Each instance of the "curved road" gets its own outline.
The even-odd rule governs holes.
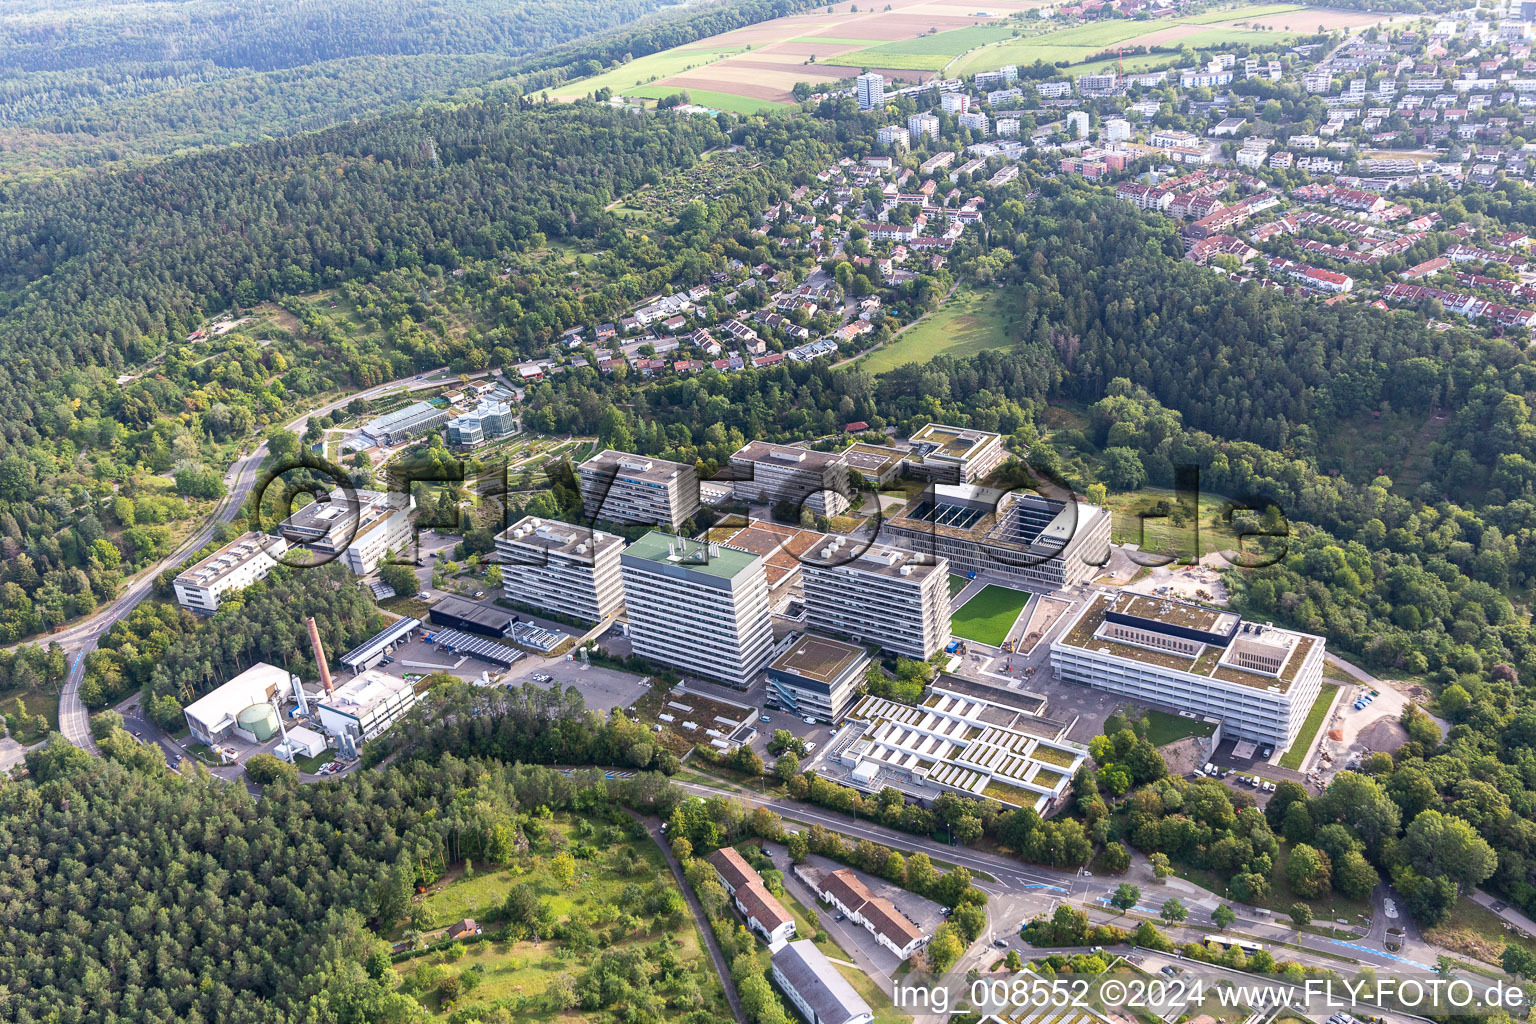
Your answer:
[[[233,519],[254,488],[268,451],[264,441],[249,454],[237,460],[225,475],[226,494],[205,525],[163,560],[137,573],[125,591],[92,615],[46,638],[46,643],[60,643],[70,660],[70,667],[60,694],[59,719],[60,731],[66,740],[94,755],[100,755],[89,729],[89,715],[79,696],[79,687],[84,675],[84,658],[97,646],[101,637],[151,593],[157,575],[211,541],[218,526]],[[285,426],[288,430],[302,434],[310,418],[327,414],[359,398],[372,399],[405,383],[410,391],[437,388],[448,381],[446,366],[420,375],[392,381],[335,400],[299,416]]]

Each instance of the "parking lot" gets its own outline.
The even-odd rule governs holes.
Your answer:
[[[502,678],[505,683],[530,683],[539,686],[575,687],[582,695],[589,709],[605,715],[614,708],[626,708],[648,692],[649,684],[645,678],[614,669],[573,661],[530,658],[519,662]],[[549,676],[547,681],[534,676]]]

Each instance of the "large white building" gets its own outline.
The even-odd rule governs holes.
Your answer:
[[[911,140],[916,144],[920,144],[924,135],[936,141],[940,133],[940,120],[935,116],[928,113],[921,113],[908,116],[907,127]]]
[[[908,129],[898,126],[883,126],[877,130],[877,143],[881,148],[888,149],[898,148],[904,150],[911,149],[911,134]]]
[[[1079,502],[1069,502],[1032,493],[964,485],[935,484],[884,524],[883,536],[893,544],[928,557],[946,559],[955,574],[988,574],[1010,583],[1036,589],[1062,589],[1091,580],[1099,574],[1108,557],[1112,520],[1105,509]]]
[[[1236,613],[1134,593],[1099,594],[1089,599],[1051,649],[1052,671],[1058,678],[1118,693],[1150,704],[1220,719],[1224,734],[1285,747],[1292,743],[1317,697],[1322,683],[1325,643],[1322,637],[1245,621]]]
[[[418,700],[414,682],[399,677],[370,670],[335,688],[332,694],[320,697],[317,702],[318,718],[328,734],[339,738],[348,735],[354,746],[375,738],[404,716]]]
[[[280,701],[292,694],[298,680],[286,670],[266,663],[257,663],[185,708],[184,717],[191,735],[199,742],[212,746],[225,741],[240,725],[240,714],[254,708],[259,712],[275,698]]]
[[[698,478],[695,466],[610,450],[605,450],[577,466],[585,516],[619,523],[660,527],[675,531],[697,512],[700,503]]]
[[[620,556],[629,632],[633,653],[670,666],[739,687],[747,687],[768,662],[772,640],[767,583],[763,558],[721,546],[690,541],[653,531],[627,547]]]
[[[768,700],[801,718],[809,717],[832,724],[840,722],[863,682],[870,659],[862,648],[835,640],[806,634],[771,662],[768,668]]]
[[[884,80],[881,74],[873,72],[867,72],[858,76],[856,80],[856,86],[858,105],[861,110],[869,110],[884,105]]]
[[[838,515],[849,508],[850,487],[846,462],[840,453],[821,452],[802,447],[752,440],[731,456],[734,496],[741,501],[772,503],[783,501],[829,516]]]
[[[873,1020],[872,1010],[837,969],[808,938],[781,945],[773,954],[771,972],[775,982],[795,1006],[807,1024],[870,1024]]]
[[[449,410],[421,400],[393,412],[377,417],[364,424],[361,429],[362,436],[384,447],[402,443],[442,425],[450,418]]]
[[[827,545],[809,552],[800,559],[807,627],[845,637],[860,643],[872,643],[891,653],[924,661],[931,657],[948,641],[951,619],[948,585],[949,565],[945,559],[929,560],[897,548],[874,546],[862,551],[844,535],[829,536]]]
[[[223,595],[239,591],[264,578],[287,549],[287,543],[282,537],[248,532],[197,563],[176,577],[173,585],[178,604],[194,612],[209,613],[215,612]]]
[[[495,538],[502,569],[504,591],[508,601],[594,623],[618,613],[625,601],[619,558],[624,548],[623,537],[562,522],[527,516]]]
[[[278,526],[279,531],[292,545],[311,551],[317,563],[338,560],[356,575],[366,575],[374,570],[388,552],[402,558],[409,553],[413,536],[411,517],[414,499],[399,493],[364,490],[355,490],[355,503],[349,500],[346,491],[336,490],[323,500],[313,502],[301,508]]]

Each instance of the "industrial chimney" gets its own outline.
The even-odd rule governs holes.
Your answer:
[[[334,690],[325,653],[320,638],[315,618],[311,615],[306,621],[309,634],[319,671],[322,684],[328,696],[334,694]]]

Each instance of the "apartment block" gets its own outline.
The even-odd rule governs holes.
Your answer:
[[[224,595],[237,592],[264,578],[287,550],[287,542],[283,537],[247,532],[189,568],[174,580],[174,591],[179,604],[190,611],[210,614],[215,611]]]
[[[587,516],[616,523],[663,527],[675,531],[696,513],[700,503],[698,477],[694,466],[606,449],[577,467],[584,509]]]
[[[772,642],[768,588],[763,558],[748,553],[652,531],[622,551],[621,566],[629,634],[634,653],[677,669],[745,688],[767,664]]]
[[[1220,719],[1225,734],[1284,747],[1295,739],[1321,688],[1325,647],[1324,638],[1243,620],[1237,613],[1143,594],[1094,594],[1051,648],[1051,665],[1055,677],[1122,694],[1153,705]]]
[[[527,516],[497,536],[496,545],[502,568],[504,590],[507,600],[588,622],[596,622],[618,613],[625,601],[619,560],[625,544],[620,536],[560,522]]]
[[[806,448],[753,440],[731,456],[734,496],[741,501],[771,503],[787,501],[798,507],[802,506],[814,513],[832,516],[848,510],[850,489],[846,462],[840,453],[819,452]]]
[[[898,548],[873,546],[857,554],[847,549],[848,537],[829,537],[827,546],[807,553],[800,561],[807,627],[876,646],[890,653],[921,660],[931,658],[948,640],[951,620],[948,586],[949,564],[943,557],[930,561]]]

